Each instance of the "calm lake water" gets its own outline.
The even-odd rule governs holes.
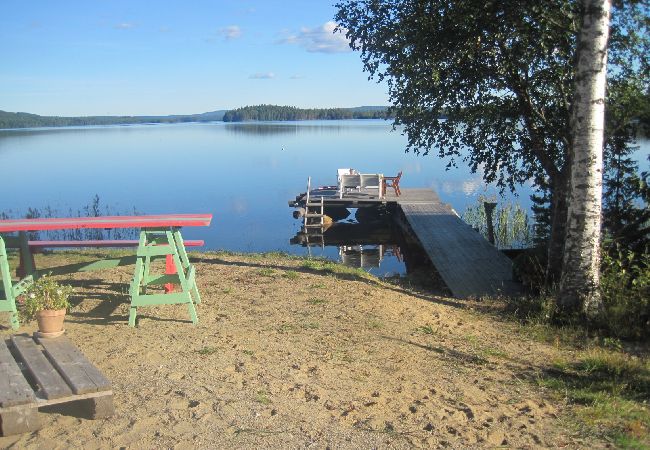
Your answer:
[[[306,189],[307,177],[311,175],[313,186],[336,184],[336,168],[353,167],[364,173],[381,173],[394,176],[400,170],[404,171],[401,187],[431,187],[460,213],[481,194],[496,194],[496,188],[483,184],[480,174],[471,174],[466,167],[445,171],[445,162],[431,156],[423,157],[403,152],[407,140],[398,132],[391,132],[390,122],[366,120],[361,121],[324,121],[228,124],[224,123],[178,124],[15,130],[0,130],[0,165],[5,192],[0,203],[0,211],[10,211],[14,217],[24,216],[28,207],[43,209],[48,206],[64,216],[89,204],[97,193],[103,207],[108,207],[111,213],[130,214],[134,209],[143,214],[174,213],[212,213],[214,217],[211,228],[187,228],[182,234],[188,239],[206,239],[206,248],[239,251],[285,251],[297,254],[307,254],[306,248],[288,243],[300,229],[301,221],[292,218],[287,202]],[[405,271],[404,264],[389,250],[380,267],[370,270],[377,274]],[[335,247],[311,248],[311,254],[339,259],[340,249]],[[517,201],[525,207],[529,206],[530,187],[522,186]],[[648,152],[646,140],[642,151]]]

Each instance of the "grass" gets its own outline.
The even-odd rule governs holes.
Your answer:
[[[596,347],[581,352],[578,358],[570,360],[556,360],[538,379],[538,384],[554,392],[556,396],[564,399],[571,407],[579,428],[586,434],[595,434],[605,437],[617,446],[623,448],[650,448],[650,414],[648,402],[650,398],[650,361],[620,352]]]
[[[293,270],[290,270],[283,273],[282,276],[290,280],[294,280],[298,278],[299,278],[299,273]]]
[[[310,298],[309,300],[308,298],[308,303],[312,305],[318,305],[327,303],[327,300],[326,300],[322,298]]]
[[[219,349],[217,347],[205,346],[200,349],[196,350],[197,353],[201,355],[211,355],[217,352],[218,352]]]
[[[436,333],[430,325],[427,325],[423,326],[417,327],[415,331],[421,333],[431,335],[437,334]]]
[[[263,390],[259,390],[256,394],[256,398],[255,400],[259,403],[266,405],[270,404],[271,402],[267,392]]]
[[[302,262],[302,267],[309,270],[323,272],[347,278],[375,279],[375,277],[371,275],[363,269],[350,267],[322,259],[308,259]]]
[[[287,333],[295,331],[296,328],[295,325],[287,323],[284,323],[277,328],[278,333]]]
[[[271,277],[271,278],[275,277],[276,272],[272,269],[268,268],[263,268],[258,270],[258,274],[263,277]]]

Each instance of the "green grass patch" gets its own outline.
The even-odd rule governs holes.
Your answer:
[[[201,355],[211,355],[215,353],[219,350],[217,347],[207,346],[205,346],[200,349],[196,350],[196,354],[197,353]]]
[[[589,434],[598,434],[612,441],[618,446],[624,448],[650,448],[650,412],[648,408],[648,399],[650,399],[650,361],[618,352],[595,348],[584,352],[575,360],[557,360],[552,363],[552,367],[542,374],[538,381],[541,386],[550,389],[573,405],[575,417],[587,428]]]
[[[431,326],[427,324],[428,325],[418,327],[415,331],[421,333],[425,334],[432,335],[436,334],[436,332]]]
[[[273,269],[267,268],[263,268],[258,270],[258,274],[263,277],[268,277],[272,278],[275,277],[276,273]]]
[[[302,262],[302,267],[309,270],[322,272],[339,276],[369,279],[375,279],[375,277],[371,275],[363,269],[350,267],[330,261],[322,259],[308,259]]]
[[[384,323],[377,319],[371,319],[367,321],[367,326],[371,329],[380,329],[384,327]]]
[[[282,276],[290,280],[295,280],[299,278],[299,273],[293,270],[290,270],[283,273]]]
[[[284,334],[292,332],[296,330],[296,329],[295,325],[287,323],[284,323],[277,328],[278,333],[282,333]]]
[[[327,303],[327,300],[326,300],[322,298],[310,298],[309,300],[308,298],[308,303],[312,305],[318,305]]]
[[[309,322],[302,325],[303,330],[304,329],[316,329],[320,328],[320,324],[317,322]]]
[[[326,284],[324,283],[315,283],[308,286],[312,289],[322,289],[326,288]]]
[[[270,404],[271,402],[267,392],[263,390],[258,390],[260,391],[257,391],[255,400],[259,403],[266,405]]]

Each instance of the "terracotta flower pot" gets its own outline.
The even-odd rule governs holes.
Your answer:
[[[52,310],[43,310],[36,313],[36,318],[38,325],[39,331],[46,334],[53,333],[57,333],[63,331],[63,324],[66,313],[66,309]]]

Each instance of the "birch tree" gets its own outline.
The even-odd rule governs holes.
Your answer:
[[[578,40],[573,111],[571,120],[572,136],[572,151],[570,155],[571,174],[568,197],[567,232],[564,249],[564,259],[558,301],[561,316],[581,310],[589,319],[596,319],[603,309],[599,290],[600,236],[602,201],[603,150],[606,82],[607,76],[607,52],[609,32],[610,0],[584,0],[581,26]]]
[[[485,181],[507,189],[532,180],[538,188],[548,188],[551,202],[550,235],[548,246],[548,280],[557,280],[561,271],[566,232],[573,137],[571,124],[577,43],[582,17],[581,0],[536,0],[513,2],[485,0],[342,0],[337,5],[338,31],[347,34],[352,49],[359,50],[364,67],[371,77],[387,83],[396,125],[400,126],[409,141],[406,150],[425,155],[431,153],[447,160],[450,167],[462,163],[482,173]],[[610,82],[635,75],[647,80],[649,31],[648,26],[648,0],[617,1],[612,18],[609,60]]]

